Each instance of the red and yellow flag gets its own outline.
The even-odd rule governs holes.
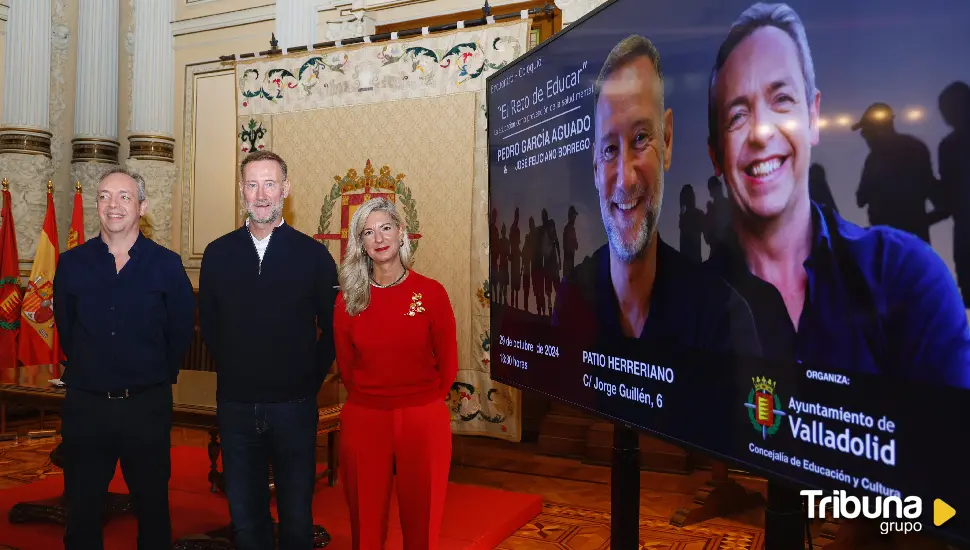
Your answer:
[[[61,356],[53,309],[53,282],[58,256],[58,242],[55,211],[52,193],[52,183],[48,181],[47,210],[26,291],[23,298],[21,322],[22,327],[19,342],[19,359],[25,365],[55,365],[55,375],[59,375],[59,367]]]
[[[72,218],[67,243],[67,249],[69,250],[79,245],[84,243],[83,199],[81,191],[81,185],[79,181],[76,184],[76,193],[74,199]]]
[[[8,183],[5,178],[2,183],[2,221],[0,227],[0,368],[14,368],[17,363],[17,337],[20,325],[21,305],[21,295],[19,283],[19,261],[14,223],[11,205],[11,197],[8,187]]]

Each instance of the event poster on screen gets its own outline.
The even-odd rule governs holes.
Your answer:
[[[970,67],[970,3],[957,0],[859,0],[757,4],[742,0],[619,0],[608,3],[488,79],[491,366],[493,379],[535,391],[759,472],[795,481],[802,486],[884,496],[919,496],[928,507],[937,498],[970,511],[970,482],[956,471],[967,463],[962,422],[970,416]],[[970,541],[970,523],[959,515],[938,530]]]

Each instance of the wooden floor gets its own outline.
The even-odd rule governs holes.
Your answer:
[[[546,505],[544,512],[497,548],[503,550],[545,549],[602,550],[609,548],[610,471],[607,467],[583,463],[579,460],[540,455],[535,444],[523,443],[518,444],[484,438],[455,436],[451,481],[542,495]],[[761,550],[763,546],[763,509],[756,509],[728,518],[719,518],[685,528],[669,526],[669,518],[679,508],[690,504],[695,490],[703,484],[709,474],[703,471],[689,475],[667,474],[643,471],[640,475],[640,550],[675,548],[687,550]],[[925,550],[948,547],[910,537],[885,540],[858,548],[867,550],[911,548]],[[206,447],[210,438],[206,432],[176,427],[173,431],[172,444]],[[764,480],[742,477],[737,480],[749,490],[765,493]],[[29,481],[30,476],[21,478],[6,475],[0,486]],[[816,535],[819,526],[813,526],[816,548],[821,548],[826,542]],[[58,428],[57,417],[50,417],[44,428]],[[325,461],[326,449],[321,446],[319,460]],[[21,429],[37,429],[35,424]]]
[[[536,445],[527,443],[518,444],[472,437],[456,437],[454,441],[452,479],[457,482],[484,485],[511,490],[541,494],[545,499],[559,503],[610,510],[610,469],[602,466],[585,464],[578,460],[540,455]],[[640,478],[640,514],[655,516],[669,516],[677,509],[690,503],[695,489],[709,476],[703,471],[691,476],[657,473],[642,471]],[[741,479],[742,484],[751,490],[763,492],[765,483],[761,480]],[[758,527],[756,518],[741,517],[741,521],[753,522]]]
[[[547,504],[543,514],[500,546],[499,550],[544,550],[552,548],[575,550],[604,550],[609,549],[610,469],[604,466],[585,464],[581,460],[541,455],[536,444],[514,443],[479,437],[456,436],[453,441],[451,481],[541,495]],[[764,542],[764,508],[758,508],[729,517],[714,519],[684,529],[669,526],[669,519],[677,509],[691,504],[695,491],[711,477],[707,471],[697,471],[690,475],[671,474],[642,471],[640,475],[640,550],[680,549],[689,550],[762,550]],[[918,536],[896,536],[854,546],[853,550],[959,550]],[[173,432],[173,444],[204,445],[208,443],[208,434],[177,428]],[[766,494],[766,483],[762,479],[733,475],[734,479],[750,491]],[[820,521],[812,525],[814,549],[824,548],[830,541],[819,536]],[[319,460],[325,461],[325,449],[320,449]]]
[[[606,510],[610,510],[610,468],[586,464],[578,460],[540,455],[536,444],[514,443],[477,437],[455,436],[453,446],[452,481],[542,495],[546,501]],[[677,509],[690,503],[695,489],[708,477],[703,471],[691,476],[647,472],[641,472],[641,513],[645,515],[669,516]],[[206,446],[209,440],[208,434],[201,431],[175,427],[173,431],[173,445]],[[764,492],[765,484],[762,480],[741,478],[741,483],[751,490]],[[736,519],[746,525],[761,528],[757,512]],[[325,448],[319,449],[319,460],[326,461]]]

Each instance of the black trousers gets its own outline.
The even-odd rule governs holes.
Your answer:
[[[163,384],[123,399],[110,399],[106,396],[69,388],[61,410],[66,508],[66,527],[64,541],[66,550],[101,550],[103,546],[102,531],[104,506],[109,485],[119,461],[138,522],[137,549],[171,549],[172,539],[168,492],[171,469],[171,435],[173,398],[171,385]]]

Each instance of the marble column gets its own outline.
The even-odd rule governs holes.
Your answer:
[[[120,0],[80,0],[79,9],[74,129],[72,149],[71,182],[81,182],[84,208],[85,235],[87,241],[99,232],[96,199],[96,191],[99,178],[104,171],[118,164],[118,72],[119,50],[118,45]]]
[[[127,167],[145,177],[149,210],[143,222],[143,232],[161,245],[172,248],[172,205],[173,189],[177,182],[177,171],[174,161],[174,40],[171,27],[175,3],[170,0],[141,0],[134,3],[134,50],[132,88],[132,112]]]
[[[318,20],[317,5],[320,0],[276,0],[275,10],[275,35],[278,41],[278,48],[286,48],[298,46],[308,46],[317,42],[317,24]]]
[[[51,150],[50,104],[52,20],[51,0],[10,0],[6,29],[2,99],[2,114],[0,118],[0,177],[9,180],[13,214],[17,230],[18,252],[21,262],[32,262],[46,210],[46,184],[53,176],[54,169]]]
[[[562,12],[562,24],[563,28],[579,19],[606,1],[607,0],[555,0],[555,4]]]

